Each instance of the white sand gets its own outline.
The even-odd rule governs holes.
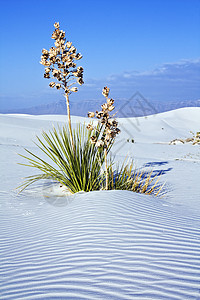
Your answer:
[[[167,145],[172,139],[190,137],[190,130],[195,132],[200,130],[200,108],[185,108],[144,118],[132,119],[120,119],[122,132],[112,151],[118,161],[122,161],[128,153],[129,159],[133,158],[137,167],[154,168],[155,172],[162,171],[161,181],[166,183],[167,196],[161,199],[124,191],[106,191],[78,194],[72,197],[57,197],[64,192],[56,186],[52,186],[51,190],[44,184],[38,185],[17,196],[14,188],[20,184],[22,177],[34,174],[34,170],[15,164],[24,160],[15,153],[24,153],[23,146],[33,151],[39,153],[32,141],[43,130],[52,128],[52,122],[65,122],[66,116],[56,116],[0,115],[0,144],[1,170],[0,193],[0,299],[34,299],[92,299],[123,299],[200,300],[200,145]],[[74,123],[88,119],[73,117]],[[125,141],[134,137],[135,143]]]

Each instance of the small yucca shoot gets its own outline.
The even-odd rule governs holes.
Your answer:
[[[91,118],[96,117],[99,121],[100,125],[100,129],[99,130],[91,124],[87,125],[87,129],[93,131],[93,135],[91,137],[91,143],[95,144],[96,147],[101,147],[104,149],[105,161],[106,183],[106,185],[105,189],[108,190],[108,164],[107,159],[108,153],[112,146],[114,142],[116,136],[120,133],[120,129],[116,126],[118,126],[118,122],[112,117],[114,116],[110,116],[110,112],[114,110],[115,106],[112,104],[114,104],[114,100],[112,98],[108,98],[110,89],[108,87],[104,87],[102,93],[103,95],[106,99],[106,103],[102,104],[101,106],[102,110],[101,111],[91,112],[88,113],[88,117]]]

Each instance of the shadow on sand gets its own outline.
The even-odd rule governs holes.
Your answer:
[[[144,164],[142,168],[149,168],[153,171],[152,172],[151,176],[152,178],[156,176],[160,177],[160,183],[157,185],[162,186],[163,184],[162,177],[160,176],[164,175],[169,172],[174,168],[171,167],[165,168],[169,162],[167,161],[152,161],[154,162],[149,162]],[[168,192],[172,190],[172,188],[169,184],[165,182],[163,187],[161,195],[162,194],[166,197],[168,193]],[[145,172],[144,173],[144,177],[148,175],[149,173],[149,171]]]
[[[144,167],[148,167],[148,168],[150,167],[151,168],[164,166],[168,164],[168,161],[161,161],[157,162],[151,162],[144,164],[143,168]],[[153,169],[152,176],[158,175],[157,176],[163,175],[172,170],[174,168],[168,167],[170,168],[162,169]]]

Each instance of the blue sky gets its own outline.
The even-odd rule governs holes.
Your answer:
[[[128,98],[137,91],[141,92],[148,100],[165,101],[200,99],[200,37],[199,33],[200,23],[200,0],[130,0],[118,1],[114,0],[88,1],[72,1],[64,0],[58,1],[46,0],[40,1],[10,0],[0,0],[1,7],[0,20],[1,24],[0,73],[0,109],[32,106],[55,101],[62,99],[61,92],[52,90],[48,86],[48,80],[43,78],[43,66],[39,64],[42,48],[49,48],[54,45],[51,36],[54,29],[53,25],[55,21],[59,21],[62,29],[66,32],[67,39],[71,41],[83,55],[83,59],[79,62],[84,68],[84,77],[85,83],[72,98],[73,101],[101,98],[101,90],[104,85],[110,85],[112,96],[119,99]]]

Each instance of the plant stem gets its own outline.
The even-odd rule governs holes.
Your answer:
[[[107,148],[104,149],[105,159],[105,167],[106,171],[105,169],[106,173],[106,185],[105,189],[108,190],[108,173],[107,158]]]
[[[75,148],[73,138],[71,124],[70,110],[69,101],[69,96],[67,93],[65,94],[67,109],[68,117],[69,129],[71,142],[73,149],[74,155],[75,153]]]

